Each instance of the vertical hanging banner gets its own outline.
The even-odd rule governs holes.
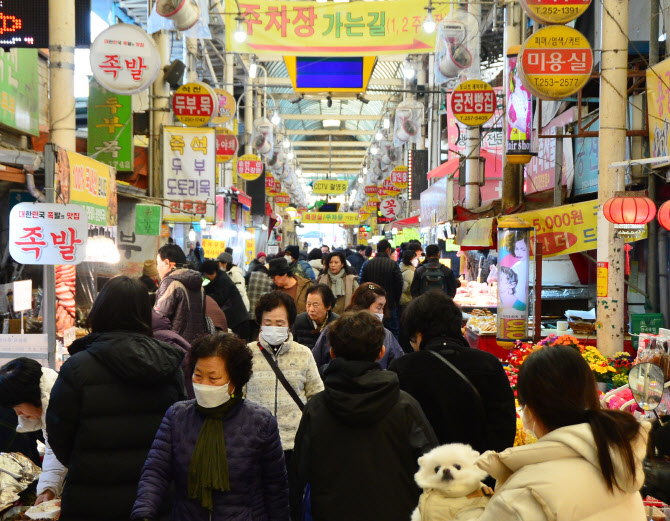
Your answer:
[[[198,222],[203,214],[209,223],[214,222],[215,202],[215,128],[206,128],[163,127],[163,195],[169,202],[170,209],[164,213],[163,220],[167,222]]]
[[[498,221],[498,286],[497,329],[497,342],[500,346],[511,348],[518,341],[528,340],[529,289],[528,279],[530,260],[530,247],[533,227],[519,218],[505,218]]]
[[[396,0],[380,2],[324,2],[298,1],[287,3],[280,3],[273,0],[260,0],[252,2],[225,0],[225,26],[232,28],[238,27],[237,17],[241,17],[240,29],[246,30],[247,37],[244,42],[238,42],[234,36],[235,30],[226,30],[226,47],[230,52],[256,54],[261,53],[288,56],[348,56],[355,57],[391,54],[405,54],[432,53],[435,48],[436,32],[429,34],[424,31],[422,26],[427,14],[423,3],[412,0]],[[438,24],[450,12],[452,4],[445,2],[433,5],[433,18]]]
[[[647,101],[649,121],[650,157],[662,157],[670,155],[670,90],[667,86],[670,76],[670,57],[648,69],[646,74],[647,86]]]
[[[609,262],[597,262],[597,297],[608,297],[608,278]]]
[[[38,53],[38,49],[12,49],[7,52],[0,49],[0,123],[9,127],[35,136],[39,136],[39,113],[40,99]],[[5,36],[9,32],[5,26]],[[46,16],[45,12],[41,12],[41,16]],[[8,23],[6,18],[4,23]]]
[[[122,171],[132,171],[134,164],[134,151],[132,105],[132,96],[115,94],[103,88],[95,79],[91,79],[89,87],[88,108],[88,129],[87,150],[88,156]]]
[[[508,162],[515,164],[526,164],[532,159],[531,148],[532,122],[532,95],[521,82],[520,65],[518,58],[519,46],[512,46],[507,53],[505,72],[508,78],[506,95],[507,101],[506,126],[506,154]]]

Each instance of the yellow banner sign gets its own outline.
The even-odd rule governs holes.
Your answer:
[[[312,186],[314,194],[342,194],[347,190],[348,186],[348,181],[322,180],[320,181],[315,181]]]
[[[647,81],[647,100],[649,120],[650,157],[662,157],[670,155],[670,105],[667,100],[670,96],[670,91],[666,86],[667,79],[670,75],[670,58],[659,63],[652,68],[648,69],[646,77]]]
[[[201,243],[206,259],[216,259],[219,255],[225,251],[225,241],[214,240],[210,239],[202,239]]]
[[[359,214],[355,212],[307,212],[303,214],[303,223],[319,223],[323,224],[327,223],[334,224],[340,224],[359,225]]]
[[[260,0],[252,2],[225,0],[225,26],[232,28],[238,27],[237,17],[242,16],[241,28],[247,30],[245,42],[237,42],[234,30],[226,30],[226,48],[233,52],[256,54],[276,54],[286,56],[374,56],[378,55],[432,53],[435,48],[436,30],[431,34],[426,33],[422,26],[427,14],[424,3],[411,0],[389,0],[382,2],[320,2],[304,1],[278,2],[274,0]],[[451,4],[446,3],[433,4],[433,17],[438,24],[450,12]]]
[[[246,239],[245,244],[245,252],[247,260],[250,261],[255,258],[256,253],[255,252],[255,238],[249,238],[251,239]],[[249,230],[252,234],[254,231],[253,229],[249,229]]]

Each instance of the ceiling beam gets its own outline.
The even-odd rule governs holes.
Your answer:
[[[339,135],[362,136],[368,136],[373,135],[377,132],[373,130],[359,130],[337,129],[315,129],[311,130],[287,130],[282,134],[293,135],[311,135],[320,136]],[[303,116],[299,119],[308,119]]]
[[[362,158],[333,157],[332,158],[326,157],[322,158],[316,157],[310,157],[302,160],[300,164],[308,164],[325,163],[327,164],[332,161],[332,163],[350,163],[361,164]],[[297,157],[300,159],[300,156]]]
[[[281,114],[282,119],[287,120],[317,120],[321,121],[325,120],[356,121],[378,120],[382,118],[384,114],[305,114],[294,113],[292,114]]]
[[[327,140],[323,141],[297,141],[291,142],[294,148],[312,147],[315,148],[327,147],[338,148],[367,148],[370,146],[370,142],[362,141],[334,141],[329,143]]]
[[[295,152],[297,157],[310,157],[321,156],[328,157],[331,153],[329,149],[321,150],[303,149]],[[345,154],[349,156],[357,156],[364,157],[368,152],[364,150],[350,150],[344,151],[338,150],[337,152]]]
[[[344,175],[346,174],[357,175],[361,173],[361,169],[344,169],[336,168],[331,170],[327,169],[313,168],[315,169],[309,168],[311,169],[304,169],[302,176],[319,175],[325,175],[329,174],[338,175]]]
[[[365,93],[364,98],[369,101],[387,101],[394,100],[399,96],[396,94],[379,94]],[[273,97],[278,100],[292,100],[296,99],[298,95],[294,93],[272,93]],[[357,95],[340,95],[338,94],[335,99],[341,101],[350,100],[358,100]],[[304,94],[304,97],[300,100],[319,100],[323,99],[323,95]]]
[[[260,85],[265,85],[273,87],[293,87],[290,77],[267,77],[267,84],[264,77],[259,80]],[[399,87],[403,86],[404,80],[399,78],[372,78],[367,86],[394,86]],[[326,93],[328,89],[324,89],[324,93]]]

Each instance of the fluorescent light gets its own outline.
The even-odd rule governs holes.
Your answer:
[[[245,42],[247,38],[247,34],[246,30],[243,26],[244,18],[240,17],[241,18],[237,18],[238,24],[236,30],[234,34],[234,38],[236,42],[241,43]]]
[[[383,120],[383,128],[385,129],[389,129],[390,127],[390,119],[387,115]]]
[[[325,119],[327,120],[323,120],[323,127],[326,128],[339,128],[341,123],[340,120],[332,119]]]
[[[249,70],[249,77],[253,79],[254,78],[256,78],[257,72],[258,67],[254,60],[250,63]]]

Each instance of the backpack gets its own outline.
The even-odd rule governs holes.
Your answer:
[[[437,266],[433,265],[425,265],[425,270],[421,277],[420,286],[420,294],[423,294],[434,289],[439,289],[446,293],[447,291],[447,279],[445,274],[442,270],[439,264]]]

